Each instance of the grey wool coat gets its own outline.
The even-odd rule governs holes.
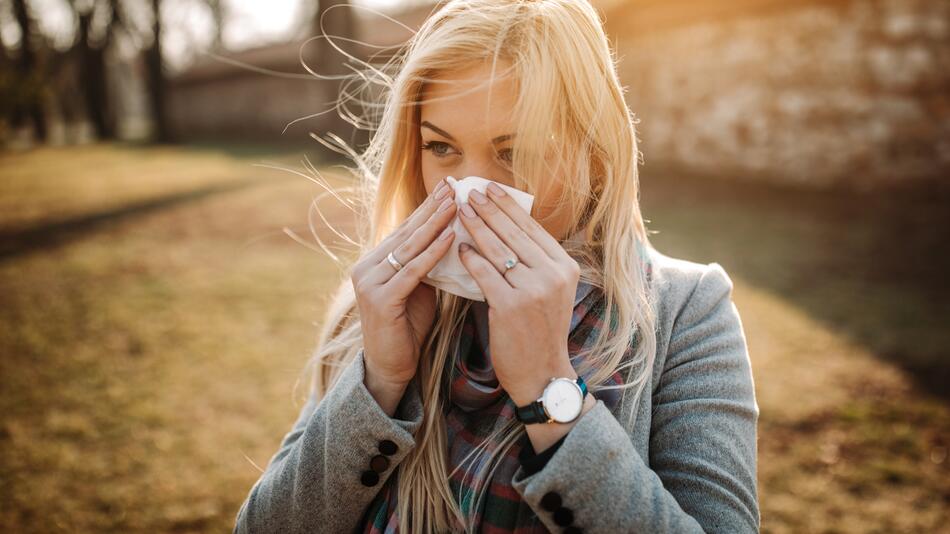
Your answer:
[[[758,532],[760,523],[756,480],[758,408],[743,325],[732,297],[733,282],[719,263],[704,264],[673,258],[648,247],[654,264],[652,286],[658,297],[658,339],[651,394],[643,391],[634,428],[626,428],[601,400],[578,420],[562,444],[541,470],[529,476],[520,467],[512,479],[513,486],[551,532],[563,532],[566,528],[555,521],[551,501],[573,512],[573,526],[587,533],[689,533],[712,532],[736,534]],[[381,409],[364,385],[364,362],[361,350],[320,403],[311,397],[237,513],[234,533],[351,532],[359,528],[361,516],[385,481],[417,442],[414,436],[422,421],[422,405],[419,390],[409,387],[392,419]],[[622,415],[632,407],[621,405]]]

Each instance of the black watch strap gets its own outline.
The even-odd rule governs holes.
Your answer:
[[[550,420],[543,407],[543,403],[539,400],[536,400],[524,406],[517,407],[515,412],[518,420],[525,424],[543,423]],[[577,384],[580,388],[582,393],[582,400],[586,398],[587,392],[587,385],[580,375],[576,380]]]

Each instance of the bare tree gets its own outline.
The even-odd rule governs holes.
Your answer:
[[[108,30],[104,36],[92,36],[92,21],[97,9],[110,8],[107,4],[99,6],[97,1],[87,5],[85,9],[78,6],[77,2],[73,0],[72,6],[78,21],[78,27],[74,47],[79,57],[81,66],[80,72],[81,84],[83,90],[87,116],[91,123],[98,139],[111,139],[115,137],[116,128],[113,116],[107,109],[109,105],[107,94],[105,51],[110,37]]]
[[[152,0],[151,4],[153,20],[152,30],[153,38],[151,43],[145,51],[146,77],[153,124],[153,141],[160,142],[171,142],[171,137],[167,122],[165,101],[166,95],[166,82],[163,58],[161,47],[162,39],[161,0]]]
[[[337,47],[352,55],[355,48],[352,42],[346,39],[356,39],[356,20],[348,0],[320,0],[319,5],[313,18],[313,31],[317,33],[322,31],[324,36],[318,48],[318,64],[321,68],[321,72],[332,74],[339,74],[347,72],[344,66],[346,57],[333,47]],[[332,47],[328,41],[334,41]]]
[[[119,0],[93,0],[89,2],[70,0],[70,5],[78,23],[75,37],[71,52],[78,56],[80,67],[80,85],[82,89],[88,118],[92,124],[98,139],[112,139],[116,137],[118,117],[115,108],[115,103],[110,101],[108,86],[108,68],[106,56],[110,47],[114,46],[119,32],[130,32],[130,27],[125,19],[125,15]],[[93,23],[97,16],[107,21],[104,28],[96,30]]]
[[[347,57],[354,55],[356,47],[352,41],[357,38],[357,22],[350,4],[347,0],[320,0],[312,20],[312,32],[322,37],[318,42],[316,49],[315,67],[318,74],[330,76],[352,74],[346,66]],[[360,142],[360,132],[353,130],[350,124],[338,113],[333,113],[333,120],[326,123],[326,129],[339,133],[351,131],[348,142],[353,143]],[[332,84],[338,94],[342,88],[343,80],[338,80]],[[341,53],[338,48],[346,53]]]
[[[210,9],[214,26],[214,36],[210,48],[213,52],[218,52],[222,51],[224,47],[223,42],[223,34],[225,23],[227,16],[227,9],[224,0],[205,0]]]
[[[35,137],[41,142],[46,140],[47,132],[42,103],[42,77],[34,47],[39,36],[34,35],[32,22],[26,0],[13,0],[13,6],[14,16],[21,33],[19,55],[15,63],[15,71],[18,82],[18,98],[13,107],[11,121],[14,127],[20,127],[29,120],[33,123]]]

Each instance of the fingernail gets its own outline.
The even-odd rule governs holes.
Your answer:
[[[461,208],[463,213],[468,217],[472,218],[476,217],[476,214],[472,207],[467,203],[463,203]]]
[[[482,193],[474,189],[470,191],[469,195],[477,204],[483,205],[487,203],[488,199]]]
[[[437,193],[436,198],[441,199],[446,197],[452,192],[452,188],[443,182],[440,186],[440,190]]]
[[[463,252],[468,250],[471,248],[470,247],[466,242],[465,244],[464,242],[459,245],[459,250]]]
[[[442,232],[440,235],[439,239],[441,240],[445,240],[449,238],[451,236],[452,232],[452,228],[450,227],[446,227]]]
[[[445,211],[450,205],[454,203],[454,200],[450,198],[446,198],[440,205],[438,209],[438,211]]]
[[[506,192],[499,186],[495,183],[490,183],[487,188],[490,193],[496,196],[501,197],[506,195]]]

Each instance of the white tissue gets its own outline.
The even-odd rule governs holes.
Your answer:
[[[459,219],[462,215],[459,208],[450,226],[455,232],[453,244],[450,249],[422,281],[430,285],[459,296],[473,300],[485,301],[485,297],[474,279],[470,275],[458,256],[458,246],[463,242],[477,248],[474,240]],[[458,206],[468,202],[468,193],[473,189],[485,194],[488,185],[493,182],[500,187],[514,199],[517,204],[530,214],[534,199],[533,195],[500,183],[477,176],[468,176],[460,181],[449,175],[446,180],[455,192],[455,201]]]

